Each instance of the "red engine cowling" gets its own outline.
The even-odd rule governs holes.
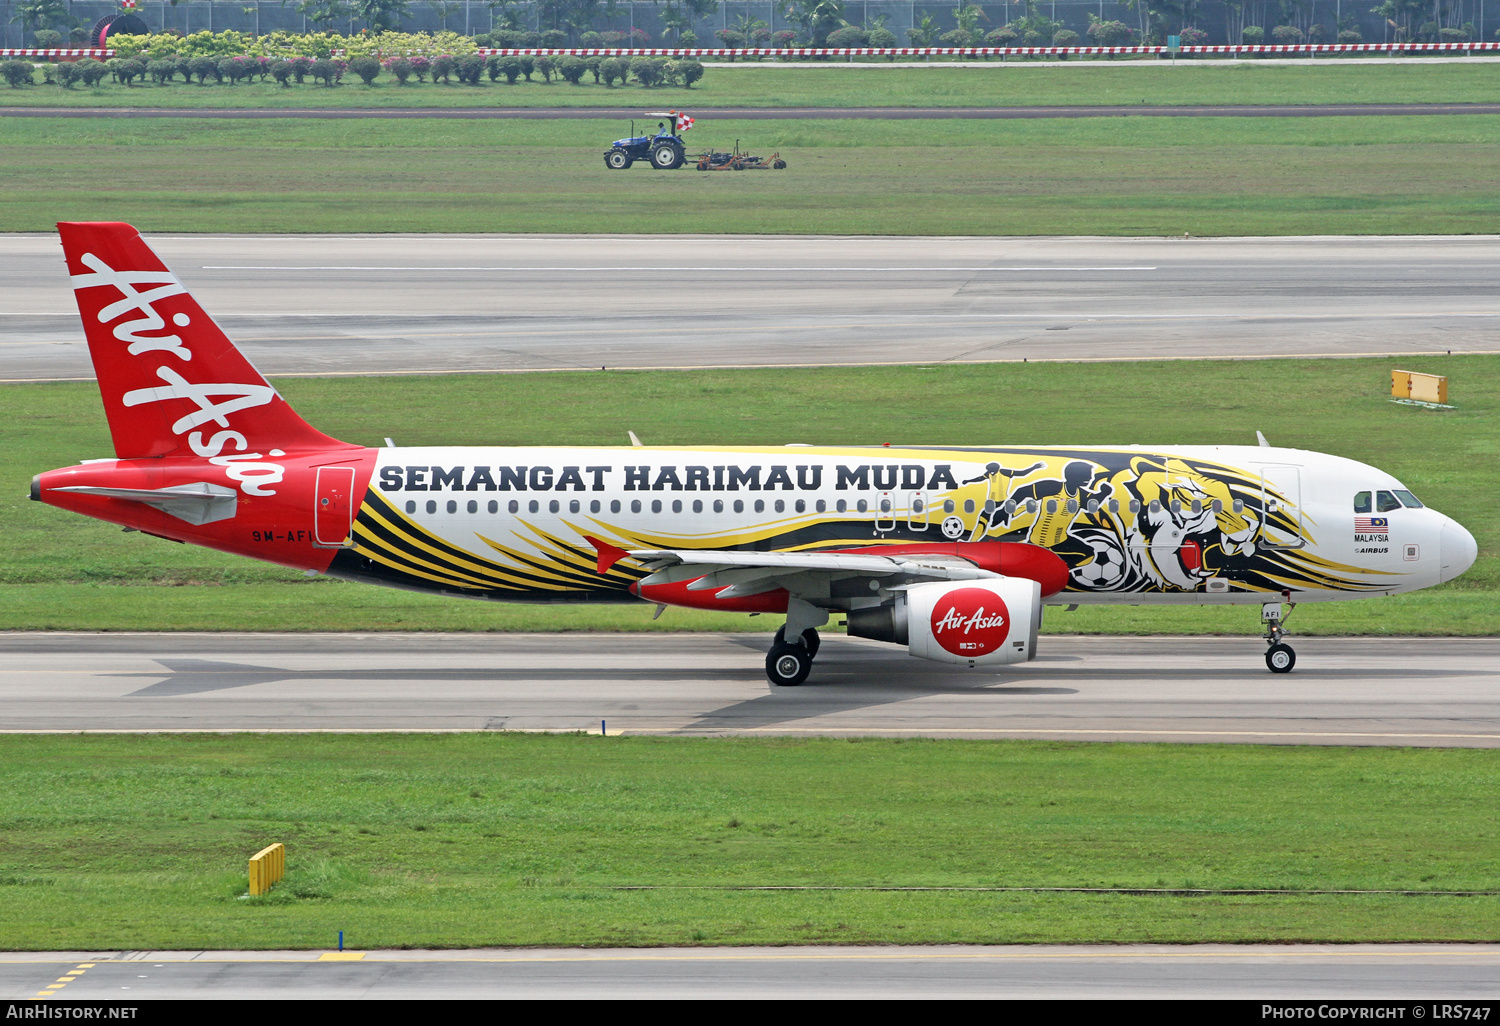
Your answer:
[[[936,661],[974,666],[1017,663],[1034,659],[1041,618],[1041,584],[1021,577],[974,581],[922,583],[897,592],[893,604],[850,612],[847,625],[849,635],[907,645],[911,655]]]

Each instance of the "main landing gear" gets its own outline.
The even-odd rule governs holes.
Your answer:
[[[1282,603],[1264,603],[1262,611],[1262,621],[1266,628],[1264,637],[1268,644],[1265,659],[1268,669],[1274,673],[1289,673],[1295,665],[1296,657],[1294,650],[1284,642],[1285,632],[1284,623],[1296,606],[1290,600],[1290,593],[1284,591],[1283,595],[1287,600],[1287,608],[1283,616]]]
[[[766,659],[766,671],[771,684],[781,686],[797,686],[804,682],[808,675],[820,645],[820,639],[816,629],[809,628],[804,631],[796,643],[788,644],[785,639],[785,626],[778,630]]]

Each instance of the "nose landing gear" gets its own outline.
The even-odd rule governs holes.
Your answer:
[[[1274,673],[1289,673],[1295,665],[1296,657],[1294,650],[1284,642],[1285,632],[1284,625],[1286,620],[1295,608],[1295,603],[1290,602],[1290,592],[1284,592],[1283,596],[1287,601],[1287,609],[1284,616],[1281,603],[1263,603],[1262,620],[1266,628],[1264,637],[1268,644],[1265,659],[1268,669]]]
[[[766,671],[770,682],[774,685],[786,687],[797,686],[804,682],[810,671],[813,661],[820,646],[820,639],[816,630],[811,628],[806,629],[795,644],[788,644],[785,639],[785,627],[778,630],[766,659]]]

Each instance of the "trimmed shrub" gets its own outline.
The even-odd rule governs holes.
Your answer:
[[[550,56],[542,55],[534,58],[535,69],[542,75],[544,82],[550,84],[555,67],[555,62]]]
[[[409,58],[413,73],[419,82],[424,82],[429,71],[430,71],[431,59],[425,56],[419,55],[415,55]]]
[[[985,45],[1002,47],[1015,45],[1019,37],[1017,32],[1009,26],[1002,26],[991,31],[984,37]]]
[[[516,48],[526,45],[526,33],[519,30],[507,30],[497,30],[492,35],[493,44],[497,49]]]
[[[851,26],[836,29],[828,35],[826,41],[826,46],[833,48],[858,48],[870,45],[867,32],[863,29]]]
[[[695,32],[691,29],[683,28],[679,34],[678,39],[678,44],[685,48],[697,47],[699,41]]]
[[[48,29],[38,29],[33,36],[35,48],[48,49],[62,48],[64,44],[64,37],[62,33],[56,30]]]
[[[414,73],[411,61],[405,57],[397,57],[387,61],[385,67],[396,79],[399,85],[405,85]]]
[[[190,78],[196,78],[200,86],[205,85],[209,76],[219,82],[218,59],[207,55],[201,55],[189,59],[188,67]]]
[[[1441,28],[1438,33],[1438,41],[1445,43],[1455,43],[1468,41],[1470,37],[1470,33],[1462,28]]]
[[[968,31],[961,29],[954,29],[941,34],[939,40],[944,46],[957,47],[965,47],[973,45],[975,39]]]
[[[453,75],[456,70],[456,60],[452,55],[444,54],[432,59],[429,72],[434,83],[441,82],[450,83]]]
[[[218,62],[218,68],[221,79],[227,78],[232,86],[246,77],[249,71],[246,62],[243,58],[224,58]]]
[[[596,49],[605,47],[602,33],[597,31],[586,31],[580,35],[580,43],[582,47]]]
[[[294,62],[290,60],[283,60],[274,63],[271,68],[271,76],[284,88],[289,87],[289,81],[295,74]]]
[[[1248,45],[1259,45],[1264,43],[1265,37],[1265,31],[1263,27],[1259,26],[1246,26],[1241,33],[1241,43]]]
[[[895,48],[898,44],[898,39],[892,31],[882,26],[869,30],[867,34],[867,46],[878,48]]]
[[[565,47],[567,43],[567,32],[555,29],[549,29],[540,33],[540,46],[553,49]]]
[[[612,57],[603,60],[600,65],[600,74],[606,87],[612,88],[616,82],[624,84],[628,71],[628,62],[622,58]]]
[[[796,32],[788,30],[781,30],[772,33],[771,38],[771,45],[778,49],[788,49],[792,47],[796,39]]]
[[[461,56],[456,59],[455,70],[456,76],[461,83],[477,86],[481,84],[481,80],[486,68],[486,59],[475,54]]]
[[[75,62],[60,62],[53,66],[54,79],[58,85],[65,89],[71,88],[74,82],[78,81],[81,76]],[[168,66],[171,71],[175,71],[175,67],[168,62]]]
[[[602,62],[606,59],[598,56],[594,56],[583,59],[586,67],[593,77],[594,84],[599,84],[601,77],[601,68]]]
[[[746,46],[746,38],[744,34],[734,29],[721,29],[714,33],[720,44],[723,48],[740,49]]]
[[[648,58],[636,58],[629,63],[629,72],[641,86],[648,88],[654,87],[661,82],[663,70],[659,61]]]
[[[677,61],[677,72],[684,86],[689,88],[703,77],[705,67],[698,60],[692,59]]]
[[[1130,45],[1135,34],[1133,29],[1118,20],[1103,21],[1097,20],[1092,21],[1086,33],[1093,38],[1095,45],[1112,47]]]
[[[128,87],[137,79],[144,80],[148,73],[148,65],[146,61],[138,58],[124,60],[115,68],[115,77]]]
[[[1347,29],[1339,32],[1337,39],[1338,43],[1351,44],[1356,44],[1364,42],[1361,32],[1356,29]]]
[[[629,48],[638,49],[649,47],[651,43],[651,39],[650,35],[640,28],[634,28],[628,33],[626,44]]]
[[[626,33],[621,31],[611,30],[600,33],[604,48],[621,48],[625,43],[626,37]]]
[[[529,55],[519,55],[517,58],[522,76],[529,82],[532,74],[535,70],[535,58]]]
[[[1079,45],[1080,38],[1077,32],[1067,29],[1063,29],[1054,33],[1052,39],[1052,45],[1057,46],[1073,47]]]
[[[1289,45],[1301,42],[1303,35],[1300,29],[1292,25],[1278,25],[1272,31],[1272,36],[1278,45]]]
[[[80,79],[88,86],[93,87],[98,85],[103,79],[107,73],[107,69],[104,63],[94,58],[86,58],[75,63]]]
[[[495,56],[490,58],[489,68],[492,82],[502,75],[506,78],[507,84],[514,85],[521,74],[521,63],[519,58],[512,56],[503,57]]]
[[[1184,46],[1197,46],[1208,45],[1210,40],[1209,34],[1205,31],[1197,28],[1185,28],[1180,32],[1181,42]]]
[[[366,86],[371,86],[381,71],[380,63],[376,58],[369,56],[356,56],[349,61],[349,69],[361,79]]]
[[[334,85],[337,79],[337,71],[334,61],[328,58],[320,58],[313,61],[310,71],[311,75],[315,82],[321,81],[327,87]]]
[[[0,63],[0,76],[13,88],[19,88],[24,85],[31,85],[34,80],[34,68],[30,61],[14,59]]]
[[[575,86],[581,84],[582,77],[588,69],[584,60],[576,56],[566,55],[559,58],[557,64],[558,73],[563,80]]]

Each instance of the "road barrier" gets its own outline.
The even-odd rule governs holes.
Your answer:
[[[285,871],[285,847],[283,843],[277,842],[263,849],[249,859],[249,894],[254,897],[268,892],[272,886],[283,878]]]
[[[115,53],[114,49],[100,48],[0,48],[0,58],[80,59],[89,57],[102,59],[113,57]]]
[[[1161,56],[1226,55],[1232,58],[1256,55],[1306,55],[1313,59],[1319,54],[1366,53],[1406,54],[1491,52],[1500,50],[1500,42],[1475,42],[1445,43],[1187,45],[1174,49],[1165,46],[924,47],[802,48],[794,49],[758,48],[478,48],[476,52],[485,56],[673,57],[718,58],[770,57],[787,60],[815,57],[966,57],[1105,56],[1128,55]],[[0,48],[0,58],[20,58],[73,60],[88,57],[107,59],[117,55],[113,48]]]
[[[1203,54],[1238,55],[1291,54],[1382,53],[1394,54],[1490,51],[1500,50],[1500,42],[1443,43],[1188,45],[1173,49],[1167,46],[1115,46],[981,47],[800,48],[796,49],[756,48],[478,48],[480,55],[520,56],[697,57],[772,57],[794,60],[807,57],[910,56],[1006,57],[1011,56],[1169,55],[1189,56]]]

